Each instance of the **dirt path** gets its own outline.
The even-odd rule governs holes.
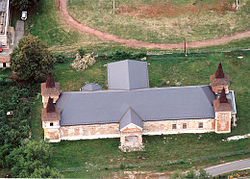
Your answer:
[[[167,43],[162,44],[145,42],[140,41],[132,39],[124,39],[114,35],[103,32],[97,30],[84,25],[79,22],[72,17],[67,10],[67,0],[57,0],[58,4],[58,9],[60,13],[62,20],[71,27],[76,29],[81,32],[89,34],[92,34],[103,40],[110,41],[123,44],[130,47],[144,48],[151,49],[160,49],[164,50],[169,49],[183,49],[184,44],[182,43],[169,44]],[[211,46],[224,44],[236,39],[242,39],[240,38],[250,37],[250,28],[245,31],[233,34],[233,35],[226,36],[219,38],[210,40],[195,42],[188,42],[187,45],[188,48],[193,48]]]

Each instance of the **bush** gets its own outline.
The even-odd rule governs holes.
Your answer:
[[[118,50],[116,51],[106,58],[113,60],[118,60],[133,59],[138,59],[142,58],[146,56],[146,53],[145,52],[141,52],[136,54],[132,54],[131,52],[121,51]]]
[[[16,72],[17,77],[18,77],[23,80],[29,82],[35,82],[40,80],[41,79],[46,77],[48,73],[49,72],[53,69],[53,65],[56,60],[53,57],[51,53],[48,49],[47,45],[46,45],[36,37],[31,35],[27,35],[29,36],[24,36],[19,42],[17,47],[15,47],[11,55],[10,56],[11,69]]]
[[[57,178],[61,177],[59,173],[53,169],[52,169],[48,166],[48,162],[50,157],[50,148],[48,144],[46,144],[42,141],[36,142],[38,141],[22,141],[21,145],[20,147],[15,149],[8,155],[6,159],[7,163],[11,168],[12,174],[13,172],[13,177],[27,178],[31,177],[38,178]]]
[[[86,53],[85,49],[81,48],[76,51],[79,53],[79,54],[82,59]]]
[[[56,63],[65,63],[66,61],[66,57],[65,56],[60,54],[57,54],[53,56],[56,60]]]

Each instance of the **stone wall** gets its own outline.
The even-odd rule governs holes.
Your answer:
[[[216,115],[215,132],[218,133],[227,133],[231,132],[231,112],[217,112],[215,113]]]
[[[87,125],[69,126],[62,126],[60,132],[61,130],[61,139],[64,140],[70,140],[89,139],[108,138],[118,138],[120,137],[120,133],[119,124],[117,123],[112,123],[110,124],[101,124]]]
[[[51,142],[59,142],[61,140],[60,133],[60,129],[58,128],[48,128],[50,129],[45,128],[44,131],[44,138],[45,140],[49,140]]]
[[[144,122],[143,125],[143,130],[142,134],[145,135],[154,135],[169,134],[188,133],[199,133],[210,132],[215,131],[215,119],[190,119],[186,120],[176,120],[156,121],[152,121]],[[199,123],[203,123],[203,127],[201,128],[199,128]],[[176,129],[173,129],[173,124],[176,124]],[[184,123],[186,124],[186,128],[183,127]]]

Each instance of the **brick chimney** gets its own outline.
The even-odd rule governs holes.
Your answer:
[[[226,93],[229,93],[229,89],[228,88],[230,83],[229,82],[229,75],[225,74],[224,74],[221,62],[218,66],[218,67],[215,74],[211,75],[210,76],[210,85],[212,89],[215,94],[220,94],[223,88],[224,88]]]
[[[218,133],[226,133],[231,132],[231,127],[232,109],[232,103],[230,99],[227,99],[225,91],[225,88],[223,88],[219,97],[219,98],[213,101],[213,105],[215,113],[215,132]]]
[[[49,97],[53,98],[53,103],[57,103],[56,102],[58,99],[60,95],[60,85],[59,83],[55,83],[53,77],[51,73],[49,73],[47,78],[46,82],[41,84],[41,93],[42,97],[43,107],[46,107],[48,102]]]
[[[48,102],[46,108],[43,108],[42,111],[42,126],[44,130],[44,140],[49,140],[49,142],[59,142],[60,140],[60,116],[61,110],[55,107],[53,101],[53,99],[49,97]]]

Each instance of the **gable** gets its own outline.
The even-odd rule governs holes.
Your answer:
[[[137,128],[142,129],[143,125],[142,127],[142,120],[140,116],[139,116],[130,106],[122,117],[120,121],[120,130],[124,130],[122,129],[127,128],[130,126],[132,126],[132,128],[136,127]]]
[[[120,131],[125,132],[141,132],[142,130],[143,129],[135,124],[131,123],[121,129],[120,127]]]

